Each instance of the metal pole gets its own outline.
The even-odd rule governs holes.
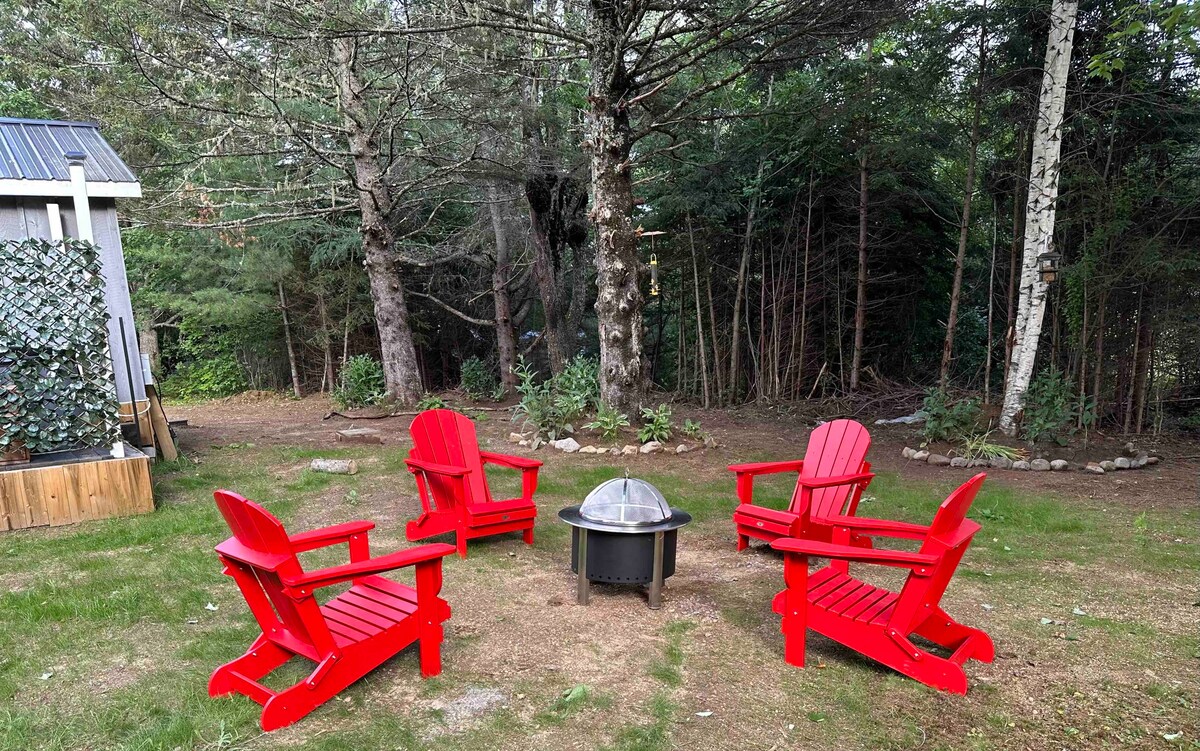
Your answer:
[[[661,601],[663,582],[664,531],[656,531],[654,535],[654,545],[652,579],[649,590],[649,605],[650,609],[656,610],[661,608]]]
[[[577,604],[587,605],[589,601],[589,580],[587,574],[587,543],[588,529],[578,526],[577,559]]]

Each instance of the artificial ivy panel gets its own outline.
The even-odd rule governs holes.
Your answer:
[[[54,242],[34,238],[0,242],[0,450],[24,445],[32,454],[110,445],[119,439],[119,414],[106,328],[108,319],[98,248],[89,243],[72,239]]]

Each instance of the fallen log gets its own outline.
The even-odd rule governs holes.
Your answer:
[[[353,475],[357,473],[358,469],[355,460],[349,459],[328,459],[314,458],[310,464],[310,469],[317,472]]]

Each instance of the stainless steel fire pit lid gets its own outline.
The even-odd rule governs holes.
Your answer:
[[[663,495],[651,484],[635,478],[623,477],[604,482],[589,493],[579,509],[579,514],[582,518],[595,523],[629,527],[640,527],[660,524],[671,519],[672,512]]]

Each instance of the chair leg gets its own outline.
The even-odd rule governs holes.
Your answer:
[[[467,559],[467,535],[465,530],[460,529],[457,533],[456,538],[457,555],[462,559]]]
[[[534,531],[533,526],[523,531],[523,540],[525,544],[530,545],[534,545]]]
[[[785,662],[796,667],[804,667],[807,623],[807,558],[789,553],[785,555],[784,576],[787,587],[784,593],[782,628],[785,641],[784,650]]]
[[[750,538],[746,535],[740,534],[740,532],[737,536],[737,546],[736,548],[738,552],[742,551],[748,548],[750,543]]]
[[[268,641],[265,635],[261,635],[251,646],[244,655],[216,669],[211,676],[208,685],[208,692],[211,697],[217,697],[237,692],[242,693],[239,689],[241,683],[232,676],[236,673],[255,681],[270,673],[290,659],[294,655]]]
[[[968,645],[967,653],[961,656],[964,663],[966,659],[974,659],[984,662],[992,662],[994,658],[994,646],[989,636],[981,630],[969,627],[957,622],[939,607],[914,631],[918,635],[952,651],[956,651]]]

